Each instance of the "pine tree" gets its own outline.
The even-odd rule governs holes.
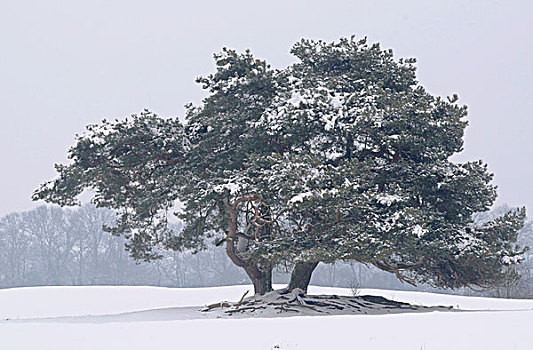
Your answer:
[[[430,95],[416,80],[415,59],[394,60],[392,52],[353,37],[332,43],[302,39],[291,51],[300,61],[284,69],[276,70],[247,51],[242,54],[226,49],[215,56],[216,73],[197,79],[209,93],[200,107],[188,105],[185,125],[177,119],[164,119],[148,111],[124,120],[91,125],[69,151],[71,165],[56,165],[59,177],[36,190],[34,198],[64,205],[76,204],[76,197],[86,188],[93,189],[95,205],[116,209],[120,213],[116,226],[107,229],[115,234],[123,234],[130,240],[127,247],[134,258],[148,260],[158,258],[156,247],[176,250],[204,248],[209,240],[225,245],[229,258],[248,273],[258,295],[270,291],[272,269],[281,264],[295,264],[289,287],[306,290],[313,270],[319,262],[351,260],[374,265],[410,283],[425,282],[441,287],[492,286],[504,278],[505,267],[519,261],[522,252],[516,244],[516,233],[523,224],[526,211],[519,209],[482,225],[475,225],[472,219],[474,213],[488,210],[496,198],[496,188],[490,184],[492,176],[481,161],[456,164],[448,159],[463,148],[466,107],[458,105],[457,95],[444,99]],[[185,224],[181,233],[171,232],[167,225],[167,214],[177,199],[185,206],[179,215]]]

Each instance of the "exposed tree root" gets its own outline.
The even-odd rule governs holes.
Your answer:
[[[301,289],[295,289],[291,291],[280,290],[267,293],[261,296],[245,297],[248,292],[245,293],[237,303],[231,303],[226,301],[209,305],[199,311],[206,312],[219,310],[227,315],[242,314],[250,314],[258,312],[264,314],[269,313],[314,314],[381,314],[405,312],[428,311],[441,311],[450,310],[451,307],[438,306],[432,307],[413,305],[406,303],[394,301],[378,296],[347,296],[325,295],[306,295]]]
[[[216,303],[208,305],[203,309],[200,311],[209,311],[218,308],[228,308],[232,306],[229,302],[219,302],[221,303]]]

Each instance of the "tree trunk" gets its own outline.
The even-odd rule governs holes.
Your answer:
[[[226,252],[231,261],[238,266],[243,268],[248,276],[252,282],[254,286],[254,291],[255,295],[260,295],[264,294],[273,290],[272,285],[272,267],[259,267],[258,264],[252,261],[244,261],[237,256],[234,251],[230,247],[228,250],[228,246],[232,245],[231,241],[225,244],[227,245]]]
[[[254,291],[255,295],[262,295],[273,290],[272,285],[272,268],[268,267],[260,269],[255,265],[251,265],[244,267],[244,269],[251,280],[254,286]]]
[[[306,294],[307,292],[308,286],[310,282],[312,274],[314,270],[317,266],[319,262],[299,262],[301,263],[296,263],[291,275],[291,278],[289,284],[286,289],[289,291],[291,291],[297,288],[302,289]]]
[[[231,261],[236,265],[243,268],[251,280],[254,286],[254,291],[256,295],[261,295],[266,293],[272,291],[272,268],[270,264],[266,266],[260,265],[252,260],[245,260],[241,258],[237,252],[237,248],[235,242],[237,238],[237,222],[236,203],[232,204],[226,202],[225,204],[228,211],[230,220],[226,240],[226,252]]]

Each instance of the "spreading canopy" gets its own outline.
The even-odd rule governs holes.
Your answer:
[[[226,242],[228,253],[234,262],[242,267],[251,262],[262,267],[285,263],[349,260],[372,264],[410,282],[422,281],[443,287],[496,284],[505,266],[519,261],[521,250],[516,245],[516,233],[523,224],[525,213],[522,208],[481,226],[473,225],[472,214],[487,210],[495,200],[496,192],[486,165],[480,161],[457,164],[448,159],[462,150],[466,111],[455,95],[445,99],[431,95],[416,80],[415,59],[394,60],[392,52],[353,37],[332,43],[303,39],[291,49],[299,62],[278,71],[248,52],[242,54],[225,49],[215,57],[216,73],[197,79],[209,93],[200,107],[188,106],[185,124],[176,119],[164,119],[148,111],[124,120],[91,125],[69,151],[70,165],[56,165],[59,177],[36,190],[34,198],[65,205],[75,204],[77,196],[87,187],[93,191],[95,205],[113,208],[119,212],[118,224],[108,230],[129,237],[128,247],[134,257],[147,260],[158,257],[153,247],[160,246],[171,249],[201,249],[208,238]],[[178,200],[184,205],[179,215],[185,223],[183,231],[175,234],[167,229],[167,213]]]

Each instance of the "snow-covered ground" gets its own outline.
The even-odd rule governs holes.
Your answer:
[[[196,311],[203,305],[224,300],[237,301],[250,286],[230,286],[226,287],[181,289],[149,287],[43,287],[0,290],[0,349],[144,349],[344,349],[381,349],[385,350],[484,349],[533,349],[533,300],[513,300],[467,297],[425,293],[362,289],[359,294],[379,295],[390,299],[421,305],[450,305],[464,312],[411,313],[388,315],[311,316],[234,319],[210,319]],[[351,295],[351,290],[342,288],[310,287],[309,294],[328,294]]]

